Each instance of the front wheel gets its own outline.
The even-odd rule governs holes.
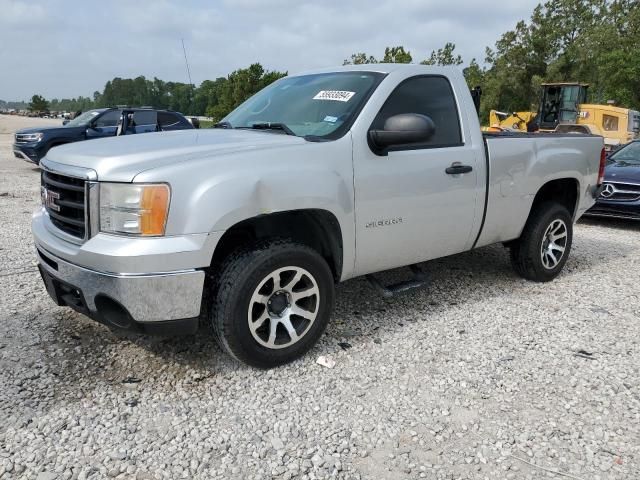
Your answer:
[[[572,243],[572,232],[573,222],[567,209],[558,203],[546,202],[539,205],[529,218],[520,238],[511,245],[510,252],[511,261],[514,269],[519,275],[527,279],[540,282],[552,281],[561,271],[568,258]]]
[[[212,327],[221,346],[236,359],[258,368],[271,368],[291,361],[303,355],[315,344],[325,329],[333,307],[334,297],[334,285],[332,273],[327,263],[315,250],[303,245],[286,241],[272,240],[233,253],[221,268],[210,316]]]

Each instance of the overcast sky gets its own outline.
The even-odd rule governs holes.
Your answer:
[[[380,58],[386,46],[404,45],[417,63],[448,41],[454,42],[466,63],[473,57],[483,61],[485,46],[493,45],[502,32],[512,28],[519,19],[528,19],[538,0],[520,0],[500,2],[469,0],[319,0],[308,2],[301,0],[245,0],[123,1],[93,2],[70,0],[0,0],[0,100],[27,100],[36,92],[48,98],[68,98],[80,95],[90,96],[113,77],[155,76],[166,81],[188,81],[180,38],[185,40],[193,82],[197,85],[204,80],[226,75],[236,69],[259,61],[266,69],[294,72],[311,68],[338,65],[353,53],[362,51]]]

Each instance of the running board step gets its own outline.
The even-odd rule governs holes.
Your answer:
[[[367,279],[374,289],[385,298],[391,298],[400,294],[416,289],[426,287],[428,284],[427,274],[416,264],[408,266],[413,274],[413,278],[409,280],[386,286],[381,283],[373,274],[366,275]]]

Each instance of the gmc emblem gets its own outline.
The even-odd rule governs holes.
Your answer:
[[[49,190],[44,187],[41,187],[41,193],[42,203],[44,207],[58,212],[60,211],[60,206],[55,201],[60,198],[59,193],[55,192]]]

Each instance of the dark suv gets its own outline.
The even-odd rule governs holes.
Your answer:
[[[586,212],[586,215],[640,220],[640,140],[636,140],[620,148],[609,156],[606,168],[602,191],[594,206]]]
[[[63,144],[96,138],[102,138],[121,135],[162,131],[189,129],[195,128],[186,117],[179,113],[171,111],[146,108],[105,108],[89,110],[70,121],[64,121],[61,127],[41,127],[22,129],[16,132],[13,147],[14,155],[27,161],[37,164],[46,154],[50,148]]]

